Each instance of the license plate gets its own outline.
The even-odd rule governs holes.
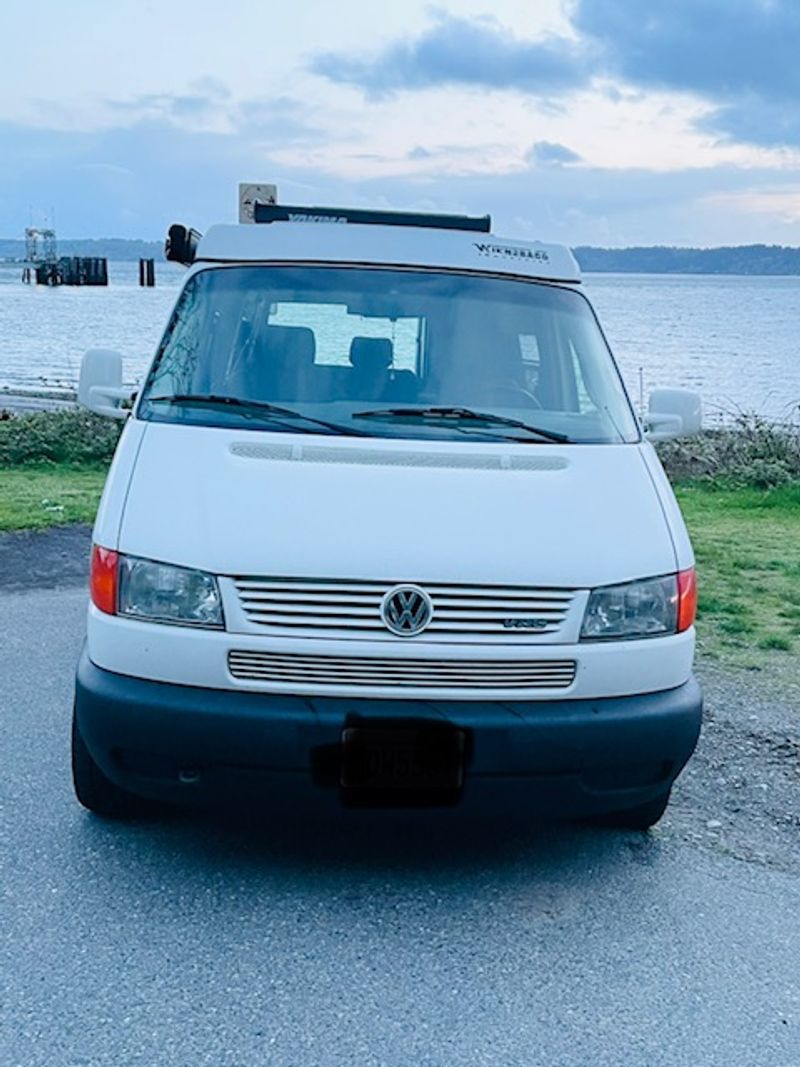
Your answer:
[[[351,796],[373,795],[375,799],[441,802],[452,799],[463,784],[465,740],[464,731],[445,725],[434,724],[415,727],[404,726],[362,725],[344,728],[342,736],[342,757],[340,783],[344,794]]]

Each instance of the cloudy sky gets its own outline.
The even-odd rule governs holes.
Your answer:
[[[574,245],[800,243],[800,2],[793,0],[448,0],[433,4],[411,0],[136,0],[3,0],[0,9],[0,237],[19,236],[31,218],[38,223],[53,210],[60,236],[158,237],[177,219],[202,227],[234,216],[238,180],[277,181],[284,202],[492,212],[497,232],[565,241]]]

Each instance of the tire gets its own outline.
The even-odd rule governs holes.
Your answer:
[[[159,808],[155,802],[138,796],[118,786],[106,776],[91,755],[81,735],[73,711],[72,728],[72,754],[71,761],[74,792],[79,802],[87,809],[97,815],[111,819],[133,819],[155,814]]]
[[[670,800],[671,790],[667,790],[667,792],[651,801],[636,807],[603,815],[594,820],[597,825],[616,828],[642,831],[646,831],[656,824],[664,814]]]

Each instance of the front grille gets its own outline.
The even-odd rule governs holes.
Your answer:
[[[382,687],[410,686],[420,688],[519,689],[563,689],[571,685],[575,677],[576,663],[572,660],[454,660],[329,656],[253,651],[229,651],[228,666],[233,677],[243,680],[300,685]]]
[[[381,581],[252,577],[236,577],[234,582],[241,606],[248,622],[284,635],[376,638],[397,639],[386,629],[380,615],[381,602],[386,593],[401,582]],[[540,636],[557,632],[565,621],[574,597],[573,590],[509,586],[420,583],[433,601],[433,618],[420,636],[424,638],[469,641],[497,638],[516,643],[534,640]]]

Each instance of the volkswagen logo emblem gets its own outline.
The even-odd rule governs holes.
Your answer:
[[[412,637],[422,632],[429,624],[433,615],[433,604],[429,595],[420,587],[413,585],[401,585],[393,588],[386,593],[381,603],[380,614],[384,625],[395,635],[403,637]]]

